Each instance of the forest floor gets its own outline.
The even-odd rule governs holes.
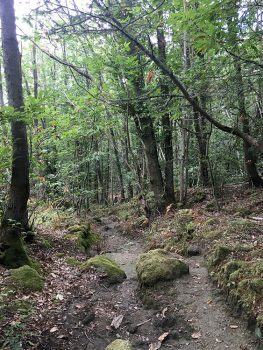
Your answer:
[[[89,255],[103,254],[115,260],[126,272],[127,278],[123,283],[108,285],[103,272],[93,269],[81,273],[79,268],[70,262],[69,256],[84,262],[87,258],[68,237],[65,225],[40,225],[37,240],[30,248],[30,252],[41,264],[45,278],[45,287],[43,291],[25,294],[6,287],[9,274],[4,268],[0,267],[0,339],[1,349],[37,349],[54,350],[71,349],[102,350],[116,338],[129,339],[136,350],[179,349],[199,350],[203,349],[214,350],[248,350],[259,349],[258,339],[247,329],[247,324],[241,320],[239,312],[228,305],[224,296],[210,279],[206,266],[207,254],[211,245],[211,235],[213,240],[230,239],[209,233],[207,241],[194,240],[189,243],[195,248],[199,241],[200,256],[186,256],[182,258],[190,265],[190,274],[174,281],[161,282],[151,288],[140,288],[137,281],[135,267],[137,257],[147,249],[161,246],[167,234],[168,227],[172,232],[174,213],[159,217],[147,227],[131,225],[134,220],[130,217],[123,221],[123,211],[120,216],[115,210],[94,219],[92,228],[101,234],[102,242],[91,251]],[[238,203],[250,208],[258,216],[262,209],[262,198],[255,194],[251,197],[246,194],[241,199],[238,195],[236,204],[232,196],[227,203],[227,211],[206,212],[204,203],[193,207],[195,222],[214,217],[221,221],[211,232],[218,232],[218,226],[222,225],[222,221],[231,219]],[[125,214],[131,215],[126,205]],[[246,236],[242,235],[238,239],[244,241]],[[247,239],[251,242],[251,236]],[[257,236],[257,248],[259,239]]]

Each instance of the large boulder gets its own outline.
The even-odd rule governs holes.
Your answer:
[[[117,339],[107,346],[105,350],[133,350],[133,348],[130,342],[126,340]]]
[[[97,255],[97,256],[91,258],[85,262],[80,265],[80,269],[83,271],[88,270],[90,267],[94,267],[100,271],[104,272],[106,274],[108,282],[111,284],[114,283],[119,283],[121,282],[127,277],[126,274],[116,262],[111,259],[101,255]]]
[[[13,282],[16,287],[24,291],[40,291],[42,290],[44,286],[44,282],[42,278],[36,270],[31,267],[27,265],[25,265],[21,267],[16,269],[11,270],[10,275],[11,282]]]
[[[181,260],[176,258],[170,253],[162,249],[158,249],[154,250],[151,250],[146,253],[142,254],[139,258],[136,265],[136,269],[139,281],[142,285],[151,286],[155,284],[159,281],[172,280],[189,273],[189,267],[186,263]]]

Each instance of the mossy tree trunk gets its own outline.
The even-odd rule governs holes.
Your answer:
[[[23,247],[21,239],[21,232],[28,229],[28,221],[27,204],[29,196],[29,168],[28,149],[26,123],[16,116],[11,123],[12,143],[12,171],[11,182],[8,201],[3,217],[0,234],[0,258],[2,263],[11,267],[18,266],[28,263],[28,258]],[[23,106],[22,78],[20,56],[16,34],[14,4],[14,0],[0,0],[0,6],[2,33],[2,43],[4,66],[8,100],[8,104],[13,107],[16,112],[23,112]]]

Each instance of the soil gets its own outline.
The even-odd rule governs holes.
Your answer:
[[[190,274],[175,281],[160,283],[153,288],[143,289],[139,288],[136,276],[135,265],[137,256],[144,251],[143,237],[132,240],[122,234],[122,230],[117,218],[113,217],[102,218],[99,229],[104,238],[104,254],[119,263],[127,274],[127,278],[123,283],[115,285],[108,285],[103,275],[94,270],[81,274],[77,268],[64,266],[59,258],[54,256],[51,274],[55,274],[62,282],[62,276],[66,282],[62,288],[63,300],[58,300],[56,307],[48,307],[36,321],[36,327],[42,324],[42,329],[36,349],[55,350],[69,349],[104,350],[107,345],[116,338],[129,339],[133,345],[135,350],[160,349],[149,345],[157,342],[159,337],[163,334],[165,339],[161,345],[161,349],[216,350],[228,349],[233,350],[253,350],[257,349],[256,341],[242,320],[233,313],[214,285],[210,281],[202,256],[194,256],[187,259],[190,269]],[[110,326],[116,316],[124,317],[117,330]],[[54,288],[54,294],[59,292]],[[59,244],[64,244],[62,239]]]

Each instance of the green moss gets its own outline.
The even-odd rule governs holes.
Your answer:
[[[52,242],[47,239],[42,239],[41,242],[42,249],[43,248],[47,250],[51,248],[52,248],[53,244],[52,246]]]
[[[218,209],[218,205],[217,205],[216,201],[213,201],[209,202],[206,206],[206,210],[210,212],[216,211]]]
[[[63,237],[66,239],[68,239],[76,242],[81,251],[86,252],[90,249],[90,247],[96,244],[100,241],[100,237],[99,234],[93,232],[92,233],[90,224],[85,224],[80,225],[75,225],[71,227],[67,230],[70,232]]]
[[[221,237],[224,233],[222,230],[218,229],[213,229],[209,230],[202,230],[200,235],[205,238],[208,239],[213,239]]]
[[[117,339],[107,346],[105,350],[133,350],[133,348],[130,342],[126,340]]]
[[[57,257],[63,257],[65,254],[63,252],[59,252],[55,254]]]
[[[77,243],[79,247],[82,251],[87,252],[90,248],[92,246],[100,241],[100,237],[99,234],[94,233],[90,231],[86,231],[79,233],[77,241]]]
[[[208,264],[210,267],[214,267],[219,265],[231,254],[232,250],[232,249],[226,246],[217,246],[208,260]]]
[[[109,279],[112,283],[119,282],[123,281],[126,277],[125,273],[116,262],[111,259],[104,256],[99,255],[94,257],[93,257],[88,260],[80,265],[80,270],[84,271],[88,269],[92,266],[97,268],[102,269],[102,271],[106,273]]]
[[[77,241],[79,236],[77,235],[79,234],[66,234],[64,235],[64,239],[65,239],[73,241]]]
[[[229,275],[229,280],[230,282],[234,282],[236,283],[239,279],[240,281],[240,279],[242,275],[241,269],[238,269],[236,270]]]
[[[70,256],[66,256],[68,257],[65,257],[65,262],[69,265],[75,267],[77,267],[81,265],[81,262],[74,257]]]
[[[175,218],[175,225],[177,233],[183,235],[186,233],[190,233],[190,230],[194,231],[195,226],[192,220],[192,210],[190,209],[182,209],[177,211]]]
[[[210,218],[204,222],[204,225],[208,226],[217,225],[221,222],[220,221],[218,218]]]
[[[83,225],[74,225],[69,227],[68,230],[69,234],[74,234],[82,232],[86,230],[87,229],[87,225],[81,224]]]
[[[189,222],[186,226],[186,232],[189,234],[191,234],[195,231],[196,227],[195,223],[191,221],[192,222]]]
[[[234,233],[245,234],[249,234],[250,231],[251,233],[254,229],[258,228],[258,224],[250,221],[246,219],[240,218],[241,219],[236,219],[231,221],[229,226],[228,228],[228,232],[231,233],[236,234]]]
[[[17,231],[13,230],[9,230],[4,234],[4,238],[2,242],[7,248],[4,250],[0,252],[0,263],[2,264],[8,268],[17,268],[24,265],[31,265],[31,262],[29,257],[28,256],[21,237]]]
[[[11,280],[17,288],[18,288],[25,291],[40,291],[44,288],[44,283],[42,278],[36,270],[27,265],[25,265],[21,267],[16,269],[11,270]]]
[[[150,286],[155,284],[159,281],[170,280],[177,278],[185,274],[189,273],[189,269],[188,265],[172,256],[169,253],[162,249],[155,249],[141,255],[138,260],[136,265],[136,269],[138,277],[140,283],[144,285]]]
[[[258,315],[256,319],[257,321],[258,326],[261,328],[263,328],[263,313],[262,313]]]
[[[244,218],[252,214],[252,211],[246,208],[237,208],[235,211],[234,216],[239,217],[240,217]]]
[[[249,282],[249,288],[253,291],[262,295],[263,289],[263,279],[261,278],[252,278]]]
[[[254,268],[255,270],[255,274],[258,275],[259,275],[263,274],[263,261],[260,262],[255,264]]]
[[[196,204],[194,203],[199,203],[205,200],[206,196],[206,193],[205,192],[201,190],[197,190],[196,192],[192,193],[188,201],[188,204],[191,205]]]
[[[230,301],[241,309],[243,317],[248,320],[256,321],[256,333],[262,337],[261,332],[263,324],[263,274],[263,265],[262,261],[255,262],[250,260],[251,257],[250,252],[256,249],[251,245],[238,245],[232,248],[221,246],[216,248],[213,252],[209,260],[210,264],[211,274],[218,284],[228,295]],[[231,260],[230,257],[234,257],[236,255],[239,259]],[[246,261],[240,259],[245,257]],[[236,225],[239,227],[240,222]]]
[[[232,260],[223,265],[221,269],[221,273],[223,274],[224,278],[228,280],[233,273],[243,267],[245,264],[244,262],[237,260]]]
[[[31,267],[36,270],[39,274],[41,274],[43,270],[41,264],[36,260],[31,259],[30,262],[30,267]]]

